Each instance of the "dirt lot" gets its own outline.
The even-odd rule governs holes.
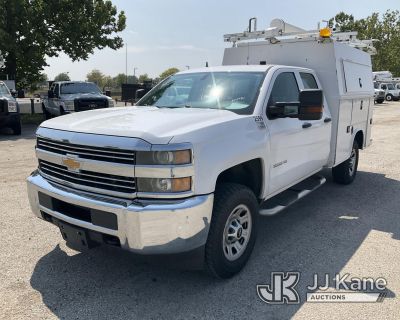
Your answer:
[[[375,106],[373,137],[373,145],[361,153],[358,177],[352,186],[340,186],[332,183],[329,171],[325,172],[329,183],[277,216],[260,219],[259,238],[248,266],[236,277],[227,281],[216,281],[200,273],[171,269],[139,261],[135,256],[117,249],[102,247],[86,253],[78,253],[66,247],[56,227],[34,217],[30,212],[26,192],[25,179],[37,166],[34,154],[34,125],[24,126],[21,138],[0,133],[0,267],[0,318],[63,318],[67,319],[156,318],[232,318],[319,319],[400,319],[400,102]],[[313,273],[324,274],[349,273],[353,276],[387,278],[388,297],[381,303],[348,303],[314,304],[305,302],[306,286],[311,284]],[[299,305],[267,305],[259,299],[256,292],[256,285],[270,283],[271,271],[301,271],[301,280],[297,287],[302,298]]]

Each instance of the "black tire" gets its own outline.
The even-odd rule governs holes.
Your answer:
[[[358,165],[359,157],[359,147],[357,141],[354,141],[352,150],[351,155],[347,160],[332,169],[333,180],[337,183],[346,185],[352,183],[356,177]]]
[[[45,121],[46,120],[48,120],[52,118],[52,114],[51,116],[50,112],[48,112],[44,105],[45,104],[42,104],[42,108]]]
[[[384,101],[384,99],[379,99],[381,100],[377,100],[378,105],[379,104],[382,104]]]
[[[393,95],[391,94],[387,94],[386,96],[386,100],[389,101],[393,101]]]
[[[21,135],[22,130],[21,129],[21,122],[19,118],[12,127],[13,133],[13,135]]]
[[[208,273],[215,277],[224,279],[229,278],[240,272],[247,262],[254,247],[257,235],[258,203],[254,193],[247,187],[239,184],[231,183],[222,183],[217,186],[215,193],[213,211],[210,228],[205,250],[205,266]],[[245,238],[240,238],[247,229],[248,239],[243,241],[244,245],[242,250],[235,260],[229,260],[226,255],[228,255],[228,251],[225,246],[225,231],[229,230],[228,223],[236,210],[241,210],[244,208],[247,216],[249,215],[247,222],[242,224],[242,233],[237,228],[238,242]],[[231,252],[235,251],[232,248]]]

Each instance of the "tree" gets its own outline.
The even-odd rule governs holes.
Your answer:
[[[178,69],[174,67],[170,68],[162,72],[159,76],[159,77],[161,80],[166,78],[180,71],[178,70],[180,69]]]
[[[102,87],[104,85],[105,79],[105,75],[100,71],[96,69],[93,70],[87,74],[87,81],[96,83],[99,87]]]
[[[65,72],[58,74],[54,79],[54,81],[70,81],[70,78],[67,72]]]
[[[140,75],[138,79],[139,84],[140,83],[144,83],[146,81],[151,80],[151,79],[148,75],[147,73]]]
[[[113,78],[114,84],[116,88],[121,88],[121,85],[126,83],[131,84],[137,83],[138,81],[137,77],[133,75],[128,75],[128,77],[127,78],[126,74],[121,73],[119,74]]]
[[[389,70],[395,75],[400,76],[400,20],[400,14],[398,10],[392,11],[388,10],[380,17],[378,13],[374,13],[363,19],[357,20],[351,15],[341,12],[329,21],[330,26],[335,28],[339,31],[358,31],[358,39],[376,39],[374,45],[377,50],[377,54],[372,57],[373,69],[377,71],[385,70]]]
[[[45,57],[57,57],[62,51],[74,61],[88,58],[96,49],[102,49],[106,47],[117,49],[123,46],[122,38],[115,34],[125,29],[126,19],[124,12],[119,12],[110,0],[60,0],[56,1],[42,0],[0,0],[0,6],[2,13],[0,17],[0,51],[4,54],[5,64],[1,71],[16,79],[18,86],[24,86],[39,79],[41,71],[46,64]]]

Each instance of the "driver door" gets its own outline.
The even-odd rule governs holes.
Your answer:
[[[329,153],[329,148],[330,126],[325,126],[326,111],[324,109],[324,114],[321,120],[313,120],[301,121],[297,118],[273,118],[268,116],[267,124],[270,134],[270,154],[271,160],[269,193],[277,193],[302,180],[313,173],[321,169],[326,163]],[[268,107],[273,105],[278,102],[295,102],[299,100],[299,94],[300,90],[305,88],[303,81],[298,72],[292,69],[281,69],[275,73],[271,83],[269,97],[267,100],[267,116],[268,114]]]

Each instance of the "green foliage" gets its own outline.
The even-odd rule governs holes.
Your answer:
[[[151,80],[151,79],[148,75],[147,73],[140,75],[138,79],[139,84],[140,83],[144,83],[146,81]]]
[[[93,70],[87,74],[87,81],[96,83],[99,87],[103,87],[105,83],[105,75],[100,71],[96,69]]]
[[[180,71],[180,70],[174,67],[170,68],[162,72],[159,76],[159,77],[161,80],[166,78]]]
[[[88,58],[96,49],[102,49],[106,47],[117,49],[123,46],[122,39],[114,34],[125,29],[126,19],[124,12],[119,12],[110,0],[0,0],[0,6],[2,13],[0,17],[0,50],[4,55],[6,62],[5,67],[0,71],[16,78],[18,86],[22,87],[39,80],[41,71],[46,64],[45,57],[56,57],[63,51],[74,61]]]
[[[62,72],[64,73],[61,73],[56,76],[55,75],[54,81],[69,81],[71,80],[67,72]]]
[[[395,76],[400,76],[400,14],[398,10],[388,10],[380,17],[378,13],[374,13],[364,19],[357,20],[351,15],[342,12],[338,14],[330,20],[330,26],[334,27],[339,31],[358,31],[358,39],[374,39],[378,40],[373,44],[377,50],[377,54],[372,57],[373,67],[374,71],[390,70]]]
[[[100,71],[96,69],[95,69],[90,72],[86,75],[87,81],[94,82],[101,88],[106,87],[110,89],[120,89],[122,84],[127,83],[133,84],[138,82],[138,78],[133,75],[128,75],[128,77],[127,78],[125,74],[121,73],[114,77],[108,76],[110,75],[105,75]]]

